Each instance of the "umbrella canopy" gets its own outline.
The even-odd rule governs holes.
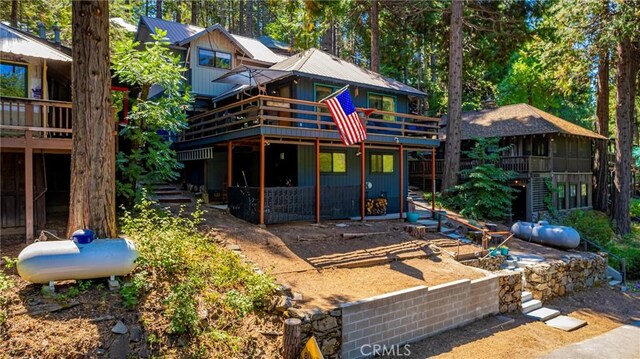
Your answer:
[[[286,77],[292,75],[292,71],[278,70],[266,68],[261,68],[244,65],[242,65],[211,81],[214,82],[227,83],[232,84],[253,86],[260,85]]]

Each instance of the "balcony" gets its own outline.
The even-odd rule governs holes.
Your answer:
[[[512,157],[501,157],[498,165],[503,169],[515,172],[519,174],[524,174],[532,172],[547,172],[551,171],[551,158],[540,156],[516,156]],[[409,170],[411,175],[431,175],[431,160],[427,159],[424,161],[410,161]],[[473,168],[479,164],[477,160],[462,159],[460,163],[460,170],[468,170]],[[436,167],[436,177],[438,178],[442,175],[444,168],[444,159],[436,159],[435,163]]]
[[[1,97],[0,102],[0,126],[1,148],[24,148],[28,146],[33,148],[71,150],[72,118],[72,102],[66,102],[7,97]]]
[[[308,101],[260,95],[209,111],[189,118],[189,128],[177,139],[181,144],[206,141],[212,143],[260,134],[299,138],[307,137],[339,140],[338,132],[325,104]],[[372,115],[364,118],[369,142],[391,142],[411,144],[425,144],[437,146],[438,124],[440,119],[414,115],[376,110]],[[364,110],[358,107],[359,112]]]

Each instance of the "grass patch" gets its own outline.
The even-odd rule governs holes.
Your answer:
[[[124,212],[121,228],[135,243],[139,252],[138,265],[130,281],[123,286],[121,291],[126,307],[136,308],[151,315],[160,308],[160,318],[149,317],[143,319],[149,332],[153,333],[151,346],[161,347],[173,336],[179,336],[188,341],[181,355],[199,356],[203,353],[211,354],[211,348],[215,348],[223,338],[235,338],[238,324],[244,316],[261,310],[267,305],[276,288],[273,276],[258,274],[236,254],[216,244],[213,239],[200,232],[197,227],[203,220],[203,212],[198,209],[188,215],[182,211],[176,216],[167,210],[158,208],[151,200],[143,199],[135,207],[133,212]],[[242,344],[234,341],[235,345],[226,347],[234,353]]]

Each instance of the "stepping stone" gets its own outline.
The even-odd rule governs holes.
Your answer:
[[[556,317],[560,315],[560,311],[557,310],[544,307],[531,311],[525,315],[527,316],[534,319],[545,322]]]
[[[586,321],[571,317],[562,315],[555,318],[549,320],[544,323],[549,326],[566,331],[571,331],[582,327],[588,324]]]
[[[517,266],[521,268],[527,267],[528,266],[537,265],[538,263],[539,262],[529,261],[523,261],[519,260],[518,262],[517,260]]]
[[[542,304],[540,300],[533,299],[526,302],[522,303],[522,313],[524,313],[525,314],[542,307]]]
[[[528,291],[523,291],[522,294],[522,303],[529,301],[533,299],[532,293]]]

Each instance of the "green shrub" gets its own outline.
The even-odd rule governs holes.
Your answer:
[[[575,210],[568,213],[561,219],[560,224],[575,228],[579,233],[581,237],[603,246],[607,245],[615,236],[611,223],[608,217],[605,213],[591,210],[587,211]]]
[[[632,198],[631,200],[630,207],[630,215],[632,219],[640,220],[640,199],[636,198]]]
[[[122,218],[122,229],[135,243],[139,253],[138,266],[132,280],[122,288],[122,294],[126,307],[134,307],[143,299],[151,280],[171,284],[168,286],[156,285],[155,288],[167,287],[163,304],[163,317],[168,323],[168,332],[173,334],[192,333],[195,341],[201,336],[206,340],[206,332],[218,330],[231,330],[235,319],[265,306],[275,291],[276,287],[273,277],[263,274],[258,274],[235,253],[216,244],[214,240],[199,231],[198,226],[203,220],[203,212],[197,208],[190,216],[181,211],[178,215],[171,214],[168,210],[159,208],[151,200],[143,199],[134,206],[134,213],[126,212]],[[199,310],[209,313],[214,320],[199,319]]]
[[[612,242],[605,248],[611,253],[621,258],[625,258],[626,263],[627,279],[640,279],[640,248],[635,245],[627,243],[629,242],[621,243]],[[610,265],[617,269],[621,267],[618,259],[614,258],[610,258]]]

